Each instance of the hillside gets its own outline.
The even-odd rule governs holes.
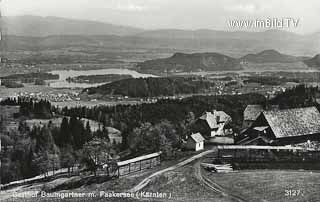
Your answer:
[[[96,94],[97,95],[119,95],[133,97],[145,97],[166,96],[170,96],[180,94],[191,94],[204,92],[214,86],[214,83],[196,78],[170,77],[166,78],[134,78],[117,81],[111,83],[96,87],[83,90],[83,93],[87,93],[90,95]]]
[[[260,63],[289,63],[301,61],[305,58],[301,57],[297,57],[283,54],[275,50],[271,49],[269,50],[265,50],[256,54],[249,54],[241,58],[240,59],[241,62],[245,62]]]
[[[160,73],[169,72],[180,72],[201,71],[212,71],[235,70],[240,70],[242,69],[239,63],[236,59],[222,54],[216,53],[198,53],[190,54],[180,53],[176,53],[171,57],[162,59],[148,60],[144,62],[136,64],[138,69],[143,72],[156,72]]]
[[[320,54],[318,54],[312,58],[308,60],[304,60],[304,63],[309,67],[320,67]]]
[[[126,26],[121,26],[100,22],[95,21],[79,20],[69,19],[57,17],[49,17],[31,16],[27,15],[25,16],[5,17],[2,19],[3,25],[5,31],[7,35],[27,36],[40,37],[38,36],[61,35],[119,35],[119,36],[135,34],[142,31],[142,29],[135,28]]]

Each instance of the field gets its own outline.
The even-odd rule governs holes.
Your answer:
[[[233,201],[229,198],[223,196],[218,193],[214,192],[209,188],[203,184],[203,182],[199,179],[199,175],[197,173],[198,167],[200,165],[196,163],[192,163],[176,170],[165,173],[157,178],[146,187],[143,191],[155,192],[159,192],[171,194],[173,201],[182,201],[180,202],[189,201],[199,201],[203,202],[207,201],[224,202]],[[164,201],[170,201],[169,199]]]
[[[320,201],[320,196],[319,192],[320,188],[320,174],[319,172],[283,170],[253,170],[241,171],[233,173],[212,173],[202,170],[204,176],[215,182],[224,188],[235,194],[240,195],[249,201],[274,202],[278,201],[283,202],[316,201]]]

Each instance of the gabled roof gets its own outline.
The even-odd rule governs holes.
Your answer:
[[[231,117],[223,111],[218,111],[214,110],[212,114],[212,112],[206,112],[198,119],[206,121],[211,129],[217,128],[219,127],[219,123],[223,123],[227,122],[231,120]]]
[[[260,105],[248,105],[244,111],[244,120],[247,121],[255,121],[263,110],[263,107]]]
[[[216,120],[214,116],[211,112],[206,112],[198,119],[206,121],[211,129],[215,128],[219,128],[218,127]]]
[[[276,137],[276,138],[280,138],[292,136],[298,136],[314,134],[320,133],[320,114],[318,110],[314,107],[310,107],[306,108],[300,108],[280,110],[264,111],[263,114],[271,129]]]
[[[223,111],[218,111],[214,110],[213,113],[214,116],[217,121],[217,122],[221,123],[219,122],[227,122],[231,120],[231,117]]]
[[[197,134],[192,134],[191,137],[196,143],[203,142],[205,140],[201,134],[199,133],[195,133]]]

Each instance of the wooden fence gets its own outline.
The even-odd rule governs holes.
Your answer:
[[[112,177],[117,176],[117,177],[121,176],[147,169],[157,166],[160,164],[161,160],[160,158],[161,152],[157,152],[157,153],[148,154],[148,155],[141,156],[131,159],[124,161],[118,162],[114,165],[108,164],[110,165],[105,165],[103,169],[100,171]]]

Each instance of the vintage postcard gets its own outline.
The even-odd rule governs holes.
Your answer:
[[[0,0],[0,202],[64,201],[77,202],[88,201],[137,202],[142,201],[175,202],[320,202],[320,26],[319,21],[320,0],[282,0],[34,0]]]

